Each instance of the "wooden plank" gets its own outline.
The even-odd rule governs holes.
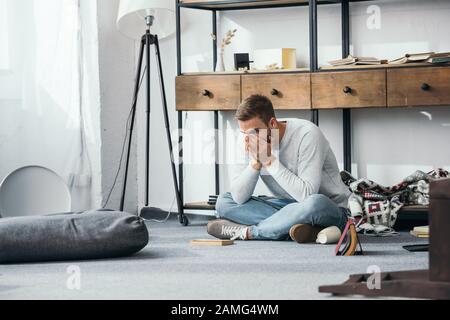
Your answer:
[[[275,109],[311,109],[311,83],[310,74],[278,74],[276,75],[246,75],[242,76],[242,98],[244,99],[255,94],[260,94],[269,97],[273,104]]]
[[[424,212],[428,212],[429,208],[428,206],[416,205],[411,205],[409,206],[405,206],[400,209],[400,212],[420,212],[420,213]]]
[[[241,102],[241,79],[239,75],[228,75],[224,76],[180,76],[176,78],[176,106],[178,111],[184,110],[199,111],[224,110],[236,110]]]
[[[446,67],[438,68],[415,68],[403,69],[387,70],[387,81],[388,103],[388,107],[421,106],[427,106],[450,105],[450,68]]]
[[[312,107],[315,109],[329,109],[352,108],[379,107],[387,107],[386,94],[386,70],[371,70],[369,71],[359,71],[327,72],[314,73],[311,75],[312,79]]]

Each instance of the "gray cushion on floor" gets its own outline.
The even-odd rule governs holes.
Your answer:
[[[8,218],[0,219],[0,263],[37,262],[110,258],[131,255],[141,250],[147,245],[149,237],[147,229],[143,220],[137,216],[122,212],[102,210],[98,211],[91,211],[31,217]]]

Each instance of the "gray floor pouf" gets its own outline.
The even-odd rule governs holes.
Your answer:
[[[0,219],[0,263],[15,263],[97,259],[118,257],[131,255],[143,249],[148,243],[149,237],[147,228],[143,220],[135,215],[123,212],[99,210],[77,213],[71,213],[31,217],[7,218]]]

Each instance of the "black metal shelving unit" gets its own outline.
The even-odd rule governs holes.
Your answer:
[[[217,62],[217,11],[242,10],[261,9],[302,6],[309,6],[309,18],[310,58],[310,72],[318,72],[318,30],[317,13],[318,5],[333,4],[341,4],[342,8],[342,46],[343,58],[347,57],[350,51],[350,47],[349,2],[360,2],[369,0],[349,1],[351,0],[325,1],[312,0],[308,1],[301,1],[290,3],[279,3],[267,1],[255,0],[236,0],[205,2],[200,4],[196,3],[183,3],[179,0],[175,0],[176,4],[176,32],[177,54],[177,76],[182,75],[181,52],[181,9],[185,8],[205,10],[211,11],[212,17],[212,34],[216,35],[213,40],[213,71]],[[343,109],[343,122],[344,160],[345,170],[351,172],[351,113],[350,109]],[[220,195],[220,171],[218,158],[219,156],[219,139],[218,135],[219,123],[219,111],[214,111],[214,128],[216,133],[215,140],[216,150],[215,154],[216,158],[215,165],[215,193]],[[179,189],[182,203],[184,203],[184,185],[183,144],[183,138],[180,133],[179,138]],[[188,221],[184,213],[184,209],[190,209],[184,205],[183,208],[179,208],[179,213],[180,223],[187,225]],[[178,111],[178,129],[181,134],[183,127],[183,111]],[[311,121],[319,125],[319,110],[312,110]],[[257,4],[257,2],[264,2],[264,4]],[[205,210],[212,210],[206,207]],[[197,206],[197,210],[202,209]]]
[[[322,72],[318,66],[318,5],[341,4],[342,52],[342,57],[345,58],[350,54],[350,2],[371,2],[377,0],[347,0],[325,1],[320,0],[292,1],[288,3],[278,3],[272,0],[242,0],[214,1],[198,3],[182,3],[181,0],[175,0],[176,4],[176,32],[177,54],[177,76],[182,75],[181,52],[181,9],[186,8],[204,10],[210,11],[212,15],[212,33],[216,36],[212,43],[213,47],[213,71],[217,62],[217,13],[221,11],[261,9],[287,7],[295,7],[308,6],[309,12],[309,34],[310,56],[310,73]],[[351,173],[352,157],[352,126],[351,109],[342,109],[344,169]],[[215,190],[216,194],[220,194],[220,180],[218,159],[219,153],[219,139],[218,135],[219,123],[219,111],[214,111],[214,127],[216,132],[215,141],[216,145],[215,184]],[[180,133],[179,139],[179,188],[182,203],[184,203],[183,154],[183,137]],[[184,225],[188,225],[188,221],[184,213],[184,209],[207,210],[212,210],[211,206],[202,208],[198,206],[191,207],[185,205],[179,209],[180,222]],[[319,110],[311,109],[311,121],[319,126]],[[178,127],[181,134],[183,127],[183,113],[188,111],[178,111]],[[340,71],[349,69],[339,69],[337,68],[332,71]],[[361,68],[357,70],[365,70]]]

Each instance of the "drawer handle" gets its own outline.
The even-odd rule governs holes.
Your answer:
[[[210,97],[212,95],[210,91],[205,89],[205,90],[202,91],[202,95],[205,97]]]
[[[421,89],[424,91],[429,91],[431,87],[429,84],[425,83],[424,82],[421,86]]]
[[[277,96],[281,93],[276,89],[272,89],[271,91],[271,95],[273,96]]]
[[[344,87],[343,91],[345,94],[349,94],[352,93],[353,90],[351,90],[353,89],[347,86],[345,87]]]

